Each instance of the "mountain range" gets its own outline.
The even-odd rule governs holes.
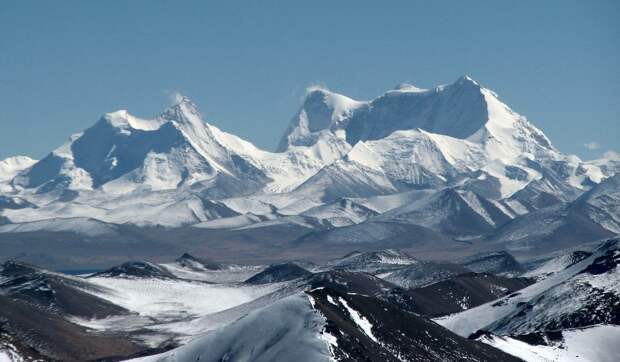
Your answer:
[[[230,260],[234,257],[286,259],[287,255],[326,257],[336,250],[371,249],[378,245],[422,252],[435,258],[505,250],[526,257],[557,251],[588,242],[594,243],[620,232],[620,160],[616,157],[587,161],[559,152],[540,129],[500,101],[497,94],[465,75],[453,83],[425,90],[404,83],[369,101],[358,101],[319,87],[311,87],[274,152],[263,150],[204,121],[195,104],[185,97],[153,119],[141,119],[123,110],[104,115],[91,127],[70,137],[65,143],[40,160],[19,156],[0,161],[0,252],[7,257],[17,257],[49,266],[107,265],[120,259],[118,248],[150,253],[152,258],[164,258],[181,251],[209,248],[217,259]],[[74,255],[63,255],[55,247],[63,243],[76,244]]]

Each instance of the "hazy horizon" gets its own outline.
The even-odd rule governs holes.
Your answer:
[[[341,2],[325,7],[294,4],[245,3],[207,4],[199,2],[166,3],[140,2],[103,4],[74,2],[33,3],[25,1],[0,4],[0,97],[4,101],[0,111],[0,159],[19,154],[40,158],[63,143],[70,135],[88,128],[103,114],[123,108],[140,117],[152,117],[167,107],[174,92],[186,94],[196,103],[207,121],[266,150],[273,150],[310,85],[322,83],[334,91],[359,100],[372,99],[399,83],[408,82],[424,89],[451,82],[465,73],[499,94],[501,100],[542,129],[560,151],[589,159],[598,157],[608,150],[620,151],[620,72],[619,27],[620,4],[611,0],[589,4],[577,2],[521,2],[517,4],[495,4],[444,2],[408,2],[389,8],[374,4]]]

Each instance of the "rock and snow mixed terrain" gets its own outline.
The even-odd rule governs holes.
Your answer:
[[[610,240],[590,252],[570,252],[552,259],[525,273],[538,279],[473,272],[461,265],[417,259],[402,251],[391,249],[352,253],[325,263],[293,262],[262,266],[226,265],[185,253],[173,262],[160,264],[143,261],[127,262],[104,271],[78,277],[52,272],[25,263],[10,261],[0,266],[0,298],[2,302],[0,330],[0,350],[11,361],[31,361],[50,358],[73,361],[112,357],[140,361],[269,361],[280,360],[463,361],[562,361],[578,355],[585,361],[613,360],[620,316],[619,240]],[[390,283],[394,274],[400,272],[399,284]],[[410,268],[425,265],[412,273]]]
[[[485,336],[480,339],[484,342],[522,359],[526,361],[548,362],[561,361],[571,362],[586,361],[609,362],[617,361],[620,351],[617,341],[620,339],[620,327],[616,326],[602,325],[580,329],[568,330],[561,333],[561,339],[556,339],[541,345],[531,344],[510,337],[490,336]]]
[[[164,227],[169,241],[150,249],[163,259],[178,253],[179,232],[210,238],[214,234],[225,246],[232,240],[246,242],[259,232],[278,236],[281,244],[269,251],[264,245],[250,252],[255,257],[280,253],[283,261],[287,250],[299,248],[298,256],[327,245],[335,252],[343,252],[345,243],[362,242],[356,249],[374,249],[373,240],[398,248],[456,250],[462,255],[492,249],[528,254],[548,253],[585,242],[594,242],[620,232],[617,162],[613,157],[585,162],[575,156],[561,154],[539,128],[501,102],[498,95],[466,76],[453,83],[426,90],[403,84],[370,101],[358,101],[322,88],[312,88],[282,138],[276,153],[263,150],[204,121],[195,105],[185,97],[155,118],[145,120],[122,110],[104,115],[93,126],[68,138],[67,142],[38,161],[19,156],[0,161],[0,242],[3,256],[19,256],[26,248],[17,240],[28,239],[27,261],[62,259],[50,245],[32,241],[39,238],[64,239],[68,236],[77,242],[96,241],[98,253],[112,253],[104,245],[130,239],[138,249],[158,242],[155,229]],[[220,245],[221,257],[230,261],[235,255]],[[445,240],[433,247],[428,240]],[[180,248],[196,250],[189,242]],[[415,236],[403,239],[402,233]],[[268,243],[266,235],[259,240]]]
[[[282,137],[276,153],[263,150],[204,121],[195,105],[186,97],[153,119],[138,118],[123,110],[108,114],[38,161],[19,156],[0,161],[0,260],[16,259],[0,266],[0,361],[127,359],[151,361],[224,360],[332,360],[511,361],[616,360],[620,307],[619,248],[614,236],[620,232],[620,163],[616,155],[589,162],[558,151],[540,129],[500,101],[498,95],[466,76],[453,83],[425,90],[405,83],[369,101],[358,101],[319,87],[312,88]],[[51,272],[22,261],[55,268],[100,268],[99,273],[78,277]]]
[[[380,272],[379,263],[392,269],[421,262],[398,250],[380,250],[372,253],[355,253],[322,265],[298,262],[268,266],[247,266],[215,264],[205,259],[186,254],[171,263],[158,264],[142,261],[127,262],[104,271],[80,277],[71,277],[18,262],[6,262],[0,269],[0,298],[3,302],[0,348],[6,355],[15,354],[11,360],[46,358],[73,360],[115,356],[148,361],[233,360],[331,360],[346,357],[357,360],[368,354],[372,360],[398,360],[414,358],[425,360],[456,360],[469,355],[480,361],[511,360],[510,356],[480,343],[459,337],[422,316],[407,312],[418,308],[407,292],[364,271]],[[89,352],[72,346],[78,344],[88,346],[101,342],[100,347]],[[244,272],[255,274],[243,282],[238,280]],[[302,269],[300,265],[313,266],[315,273]],[[32,332],[33,325],[42,324],[41,331]],[[125,338],[116,348],[109,344]],[[61,328],[56,335],[47,328]]]
[[[620,241],[616,239],[607,241],[591,252],[572,252],[549,261],[528,274],[540,277],[539,282],[502,298],[459,313],[436,319],[438,323],[463,336],[471,336],[527,360],[538,361],[556,361],[573,360],[606,361],[616,360],[618,355],[617,341],[620,310]]]
[[[618,318],[619,299],[618,276],[620,269],[616,268],[619,261],[620,250],[617,239],[603,244],[588,257],[572,265],[521,291],[494,302],[442,319],[440,323],[461,335],[468,336],[480,330],[493,332],[526,334],[534,332],[541,328],[555,329],[583,327],[592,324],[612,322]]]

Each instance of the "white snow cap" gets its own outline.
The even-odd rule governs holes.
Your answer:
[[[20,172],[30,167],[38,161],[26,156],[13,156],[0,161],[0,182],[9,180],[16,176]]]
[[[453,84],[472,84],[478,86],[480,86],[480,84],[468,75],[463,75],[459,77]]]

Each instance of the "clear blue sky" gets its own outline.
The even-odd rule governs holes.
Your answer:
[[[306,86],[318,83],[358,99],[369,99],[404,81],[424,88],[451,82],[464,73],[497,92],[502,100],[542,128],[560,150],[591,159],[610,149],[620,152],[620,1],[413,1],[391,2],[330,1],[163,1],[5,1],[0,2],[0,158],[21,153],[38,158],[63,143],[70,134],[87,128],[106,112],[124,108],[143,118],[157,114],[170,103],[170,93],[180,91],[195,101],[209,122],[265,148],[272,150],[301,101]],[[583,144],[594,141],[600,148],[589,151]]]

